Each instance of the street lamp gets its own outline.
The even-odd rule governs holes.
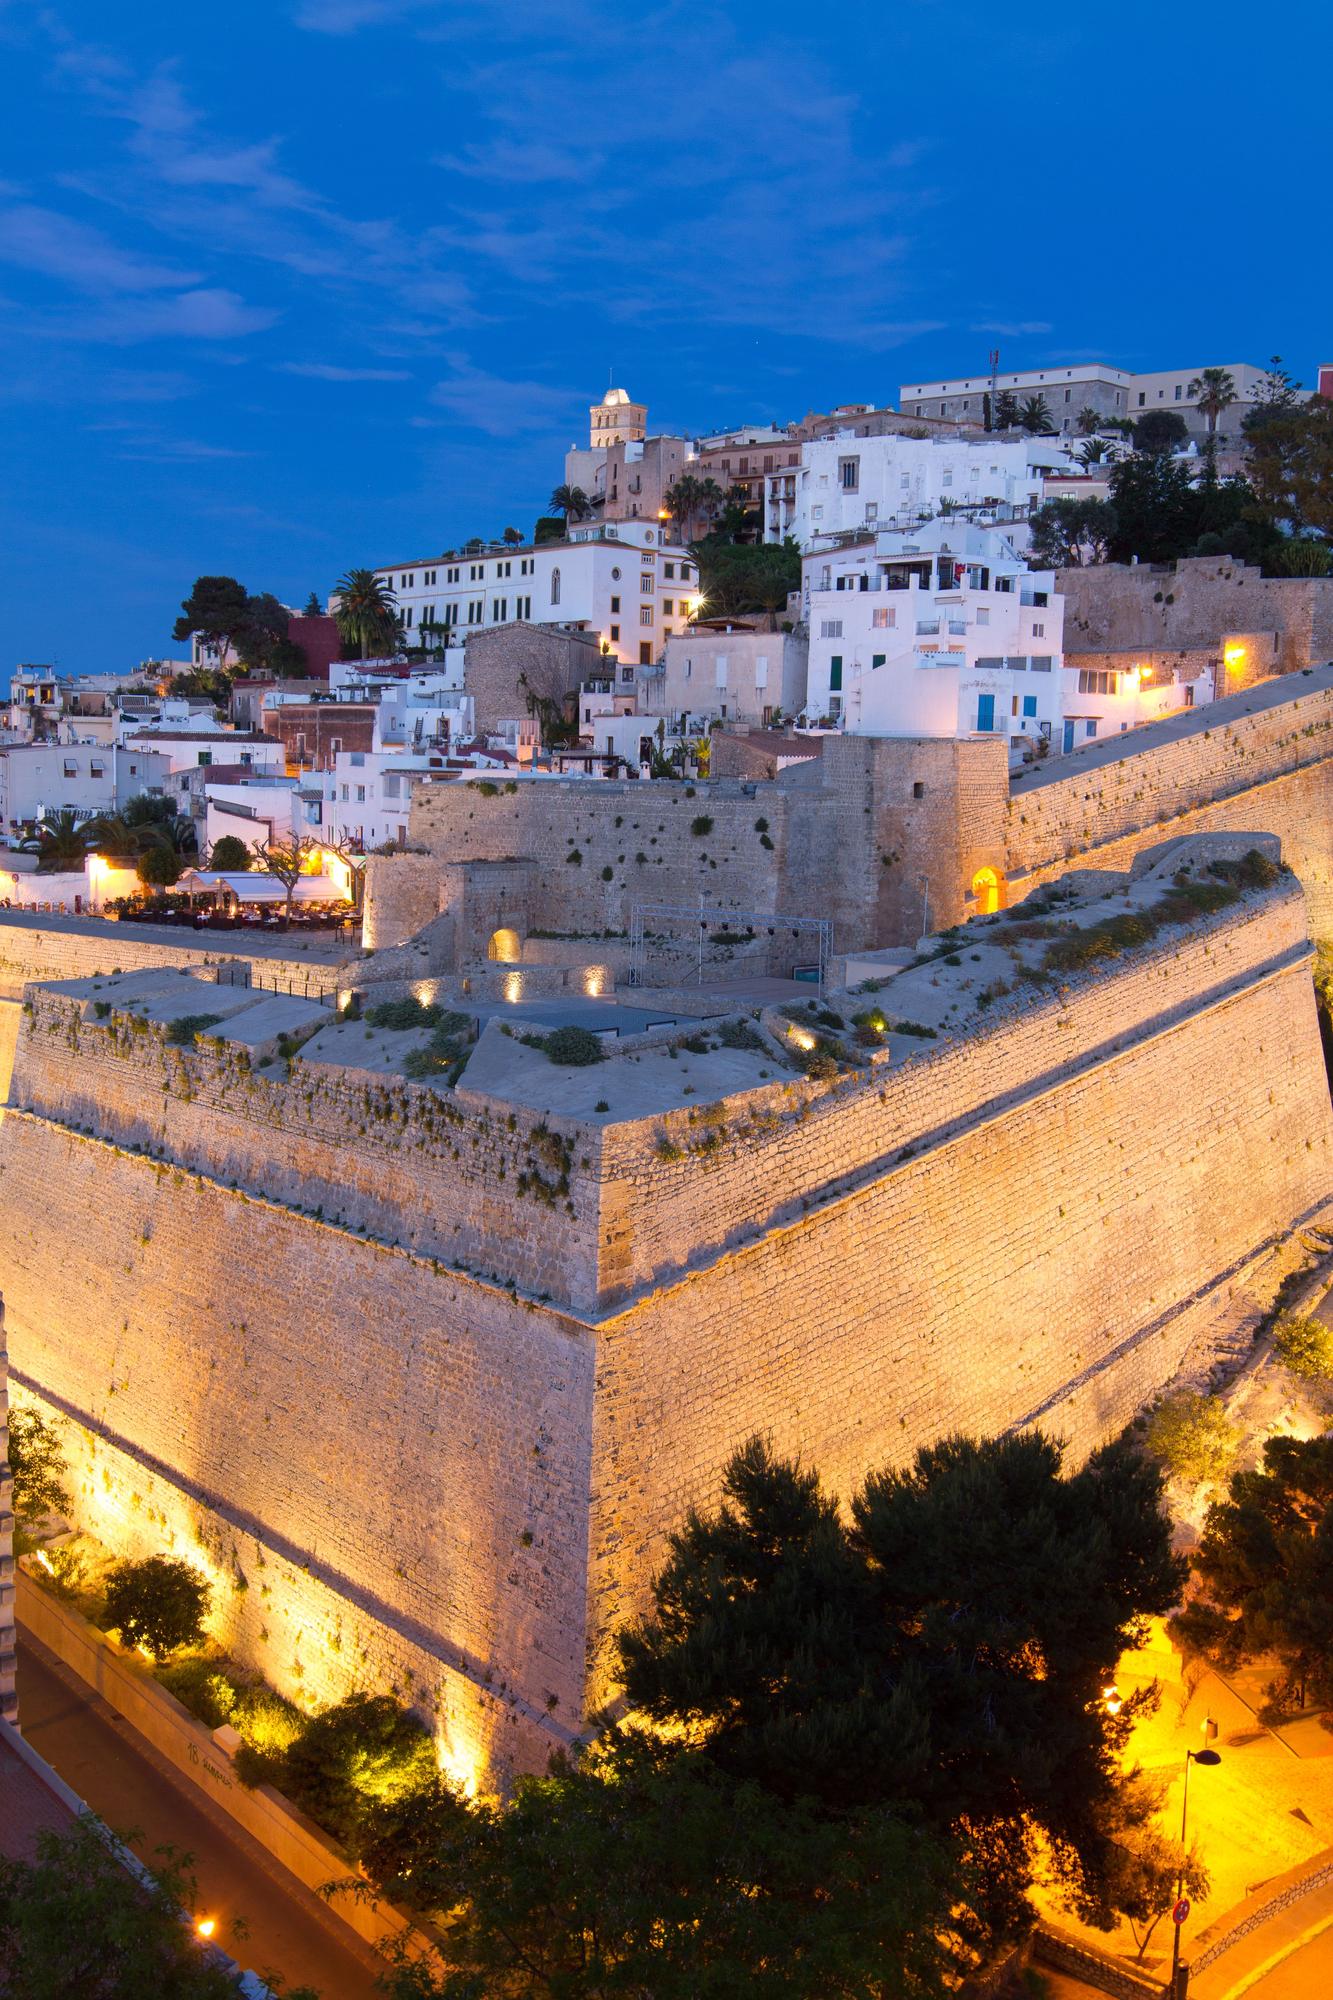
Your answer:
[[[1186,1752],[1180,1841],[1181,1849],[1180,1869],[1178,1874],[1176,1906],[1173,1910],[1173,1946],[1171,1980],[1167,1991],[1171,2000],[1185,2000],[1185,1990],[1188,1979],[1188,1966],[1182,1971],[1180,1960],[1181,1931],[1189,1908],[1184,1901],[1184,1873],[1186,1862],[1186,1838],[1190,1763],[1197,1763],[1205,1767],[1215,1767],[1221,1764],[1220,1753],[1210,1747],[1212,1739],[1218,1734],[1218,1724],[1211,1718],[1206,1718],[1202,1726],[1206,1747],[1197,1752],[1190,1750]]]

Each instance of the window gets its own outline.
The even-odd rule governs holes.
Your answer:
[[[1116,692],[1114,675],[1110,671],[1080,669],[1079,674],[1079,692],[1087,694],[1112,694]]]
[[[558,566],[552,569],[550,584],[550,603],[557,606],[561,600],[561,573]]]
[[[896,607],[875,608],[872,614],[872,628],[877,629],[889,629],[894,627],[896,623]]]
[[[90,766],[90,776],[95,779],[105,778],[105,767],[104,763],[97,761],[93,761]]]
[[[640,611],[640,624],[646,626],[651,626],[654,622],[654,611],[652,605],[643,605]]]
[[[859,485],[859,456],[840,458],[838,463],[839,485],[844,492],[857,492]]]
[[[403,623],[406,628],[410,628],[413,623],[413,608],[408,606],[403,615]]]
[[[1096,718],[1090,718],[1086,720],[1084,727],[1086,737],[1091,738],[1096,737],[1098,725]]]
[[[680,568],[680,577],[682,581],[687,582],[691,580],[694,574],[691,564],[682,561]]]
[[[822,505],[817,504],[811,507],[811,516],[812,520],[822,520],[824,510]]]
[[[976,613],[975,622],[978,626],[988,626],[990,615],[989,607],[977,607]]]
[[[358,803],[364,803],[366,796],[366,788],[364,784],[360,784],[356,786],[356,799]]]
[[[611,624],[609,632],[610,640],[614,643],[618,643],[620,639],[620,628],[618,624]]]
[[[952,468],[946,468],[942,471],[941,485],[946,488],[952,486],[953,482],[953,475]]]
[[[843,657],[839,655],[833,655],[830,661],[830,678],[829,683],[831,691],[840,691],[842,687]]]
[[[365,752],[352,752],[350,755],[350,762],[353,768],[363,768],[365,764]]]
[[[1064,402],[1067,404],[1071,402],[1072,398],[1072,393],[1068,388],[1064,392]]]
[[[1024,695],[1022,699],[1022,713],[1024,718],[1035,718],[1037,713],[1037,697]]]
[[[688,680],[692,678],[692,660],[687,658],[684,664],[684,677]]]
[[[610,609],[612,613],[619,613],[621,606],[621,600],[619,595],[612,595],[610,599]]]
[[[483,600],[471,600],[468,606],[468,624],[478,624],[482,622],[484,607]]]
[[[769,664],[768,657],[764,655],[757,655],[754,664],[754,685],[757,690],[766,688],[768,684],[768,670]]]
[[[535,564],[535,559],[531,557],[521,559],[520,566],[520,576],[534,574]]]
[[[639,650],[639,665],[652,665],[652,649],[651,642],[641,642]]]
[[[717,655],[714,660],[715,672],[715,686],[724,690],[728,684],[728,660],[726,655]]]
[[[344,803],[349,800],[350,792],[348,784],[343,784],[341,788],[341,797]]]
[[[664,562],[664,576],[667,580],[675,578],[675,563],[670,561]]]
[[[531,596],[525,596],[515,600],[515,617],[522,619],[531,619]]]
[[[823,620],[821,624],[821,638],[830,639],[840,639],[843,635],[843,624],[841,620]]]
[[[652,595],[655,580],[651,571],[641,573],[640,585],[641,595]]]
[[[469,575],[471,581],[478,581],[483,579],[484,575],[484,565],[477,563],[473,563],[470,567]]]
[[[1174,400],[1178,401],[1182,400],[1182,384],[1176,384],[1174,390]]]
[[[925,793],[925,787],[923,781],[914,781],[912,788],[912,795],[914,799],[920,799],[924,797]]]
[[[674,607],[672,599],[663,599],[662,606],[663,615],[668,617],[673,615]]]
[[[882,653],[872,654],[872,670],[875,670],[885,665],[887,656]]]
[[[446,570],[446,584],[457,584],[460,579],[460,566],[454,566]]]
[[[865,519],[868,524],[877,520],[878,510],[877,503],[872,502],[866,504],[865,511]]]
[[[73,778],[79,776],[77,760],[66,758],[63,762],[63,775],[67,778]]]
[[[503,622],[507,620],[508,610],[507,599],[500,598],[493,600],[492,611],[492,622]]]
[[[1146,400],[1146,392],[1139,392],[1138,397],[1138,407],[1144,407]]]
[[[1034,638],[1041,638],[1045,636],[1043,622],[1033,622],[1030,635]]]

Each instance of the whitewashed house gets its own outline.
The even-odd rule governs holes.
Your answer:
[[[638,706],[645,714],[676,719],[688,716],[768,728],[778,718],[792,718],[805,708],[807,697],[808,641],[802,632],[759,632],[718,621],[701,621],[686,634],[669,638],[660,663],[638,670]]]
[[[941,514],[958,514],[975,522],[1000,523],[1024,519],[1044,498],[1044,480],[1080,469],[1058,439],[1040,438],[966,440],[936,436],[916,438],[895,434],[863,438],[848,432],[802,444],[800,467],[777,470],[765,482],[765,539],[776,544],[791,536],[806,550],[819,538],[912,527]]]
[[[996,734],[1008,738],[1016,758],[1042,744],[1057,753],[1149,720],[1180,704],[1180,689],[1145,689],[1136,673],[1084,673],[1064,668],[1063,609],[1052,572],[1029,571],[1004,533],[944,517],[913,533],[882,532],[808,554],[803,563],[803,601],[811,639],[806,721],[861,734],[926,737]]]

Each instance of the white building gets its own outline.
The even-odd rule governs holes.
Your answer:
[[[69,810],[80,820],[115,811],[143,792],[163,792],[171,766],[168,757],[140,747],[40,743],[0,745],[0,831],[11,836],[24,832],[44,817]]]
[[[1065,669],[1063,661],[1063,602],[1054,589],[1054,572],[1029,572],[1006,535],[945,518],[913,534],[883,531],[834,549],[812,551],[803,563],[803,588],[811,641],[806,719],[855,733],[931,737],[1001,734],[1021,753],[1043,741],[1056,753],[1158,716],[1181,704],[1180,689],[1144,689],[1137,673],[1084,673]]]
[[[259,732],[242,732],[214,724],[206,726],[195,717],[190,727],[145,728],[126,738],[125,748],[131,751],[159,751],[168,770],[176,772],[215,765],[239,765],[257,771],[283,771],[286,764],[281,740]]]
[[[314,782],[322,782],[321,827],[323,837],[334,844],[347,841],[368,852],[388,843],[406,844],[413,786],[425,782],[465,781],[508,772],[510,766],[505,754],[469,753],[466,766],[441,745],[412,751],[338,752],[331,773],[314,774]]]
[[[793,718],[804,710],[807,700],[808,640],[798,633],[760,632],[728,625],[720,621],[705,621],[668,640],[660,664],[639,670],[638,705],[645,714],[677,720],[689,717],[769,727],[780,717]]]
[[[645,663],[656,658],[667,638],[687,624],[697,604],[698,570],[687,550],[672,542],[673,530],[655,522],[628,520],[611,523],[572,525],[561,541],[399,563],[377,569],[376,576],[391,589],[409,642],[425,627],[448,631],[451,640],[485,628],[520,621],[595,633],[619,661]]]
[[[1238,400],[1222,415],[1218,432],[1238,433],[1244,416],[1255,402],[1266,371],[1249,364],[1204,364],[1184,369],[1136,373],[1095,363],[1000,372],[993,379],[986,374],[901,385],[899,397],[902,412],[937,418],[983,421],[985,396],[1009,393],[1020,403],[1037,396],[1045,399],[1052,428],[1067,436],[1078,432],[1081,412],[1087,407],[1101,417],[1137,418],[1152,408],[1175,408],[1185,419],[1191,434],[1201,435],[1209,428],[1190,392],[1190,384],[1202,376],[1205,366],[1222,366],[1232,377]]]
[[[777,469],[765,479],[764,531],[767,542],[779,543],[791,535],[804,550],[815,538],[885,528],[908,528],[942,513],[963,513],[970,519],[993,522],[1018,521],[1043,502],[1043,480],[1079,469],[1058,441],[1046,438],[965,440],[940,435],[917,439],[895,434],[862,438],[850,432],[803,443],[799,467]]]

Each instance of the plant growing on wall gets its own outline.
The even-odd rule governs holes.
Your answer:
[[[1195,1484],[1224,1477],[1233,1463],[1240,1440],[1239,1428],[1228,1418],[1219,1399],[1196,1392],[1184,1392],[1161,1402],[1150,1416],[1145,1427],[1144,1440],[1147,1451],[1162,1464],[1170,1475]]]
[[[71,1502],[61,1478],[68,1466],[59,1425],[36,1410],[17,1406],[9,1412],[9,1461],[13,1477],[13,1509],[16,1520],[26,1526],[49,1514],[65,1514]]]
[[[159,1555],[120,1562],[109,1574],[106,1589],[107,1626],[119,1632],[125,1644],[144,1647],[158,1657],[201,1643],[212,1592],[207,1579],[186,1560]]]
[[[1333,1330],[1311,1315],[1282,1314],[1276,1325],[1273,1336],[1275,1352],[1291,1373],[1304,1380],[1318,1382],[1333,1380]]]

